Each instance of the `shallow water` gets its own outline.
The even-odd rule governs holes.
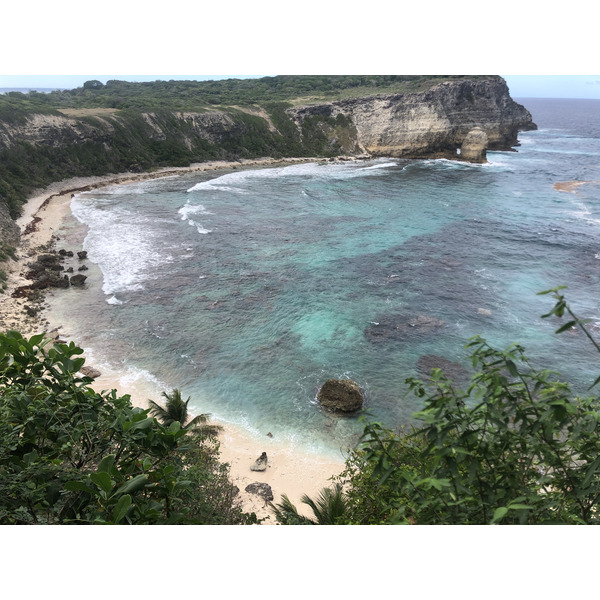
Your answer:
[[[90,257],[88,288],[57,294],[52,311],[99,363],[151,378],[163,389],[178,387],[193,398],[191,406],[263,437],[267,433],[325,453],[354,444],[363,426],[356,417],[336,418],[320,410],[314,398],[318,387],[329,377],[352,377],[366,392],[368,412],[392,427],[408,421],[420,404],[406,393],[404,378],[421,375],[416,366],[420,356],[434,354],[453,361],[464,361],[468,339],[480,333],[499,348],[518,340],[536,363],[559,369],[579,390],[590,384],[597,375],[598,360],[581,336],[552,335],[558,325],[539,318],[552,307],[552,300],[535,293],[559,285],[567,285],[570,303],[583,315],[599,320],[600,212],[599,185],[580,186],[577,194],[557,192],[552,186],[556,181],[600,180],[600,101],[524,100],[540,130],[521,134],[518,152],[489,152],[487,165],[473,165],[443,160],[407,161],[387,159],[339,164],[315,164],[194,174],[106,188],[78,195],[72,202],[73,217],[60,233],[66,243],[82,243]],[[385,336],[387,326],[413,320],[420,315],[444,322],[428,331],[407,327],[399,335]]]

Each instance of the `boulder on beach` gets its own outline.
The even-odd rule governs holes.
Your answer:
[[[37,259],[37,263],[38,262],[45,265],[49,265],[56,264],[59,260],[59,256],[55,254],[41,254],[43,255],[38,255]]]
[[[84,366],[80,368],[80,373],[85,376],[88,377],[95,379],[101,376],[101,372],[99,370],[89,366]]]
[[[263,452],[259,458],[257,458],[253,465],[249,468],[253,471],[265,471],[267,468],[268,464],[268,460],[266,452]]]
[[[271,486],[268,484],[260,482],[256,482],[246,486],[245,491],[249,493],[255,494],[263,498],[267,502],[273,501],[274,498]]]
[[[317,399],[322,406],[330,410],[343,413],[354,412],[362,408],[364,401],[363,395],[358,384],[349,379],[340,380],[336,379],[330,379],[325,382],[317,394]]]
[[[70,284],[74,286],[80,286],[84,284],[84,283],[87,278],[85,275],[80,274],[76,274],[70,278]]]
[[[80,259],[86,259],[87,257],[87,251],[79,251],[78,250],[77,255],[79,258]]]

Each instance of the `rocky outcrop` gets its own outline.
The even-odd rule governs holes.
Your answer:
[[[338,148],[343,148],[345,153],[415,158],[441,156],[460,159],[471,145],[469,134],[478,128],[488,136],[487,149],[508,150],[518,143],[517,132],[536,128],[528,111],[511,99],[506,82],[500,77],[493,76],[442,82],[425,91],[400,94],[386,94],[292,107],[285,111],[297,126],[301,138],[303,124],[313,116],[321,120],[319,133],[334,138]],[[132,127],[144,128],[143,136],[156,141],[168,141],[185,146],[187,151],[201,143],[220,144],[234,142],[249,131],[240,111],[209,110],[204,112],[188,112],[140,113],[137,121],[130,121],[117,114],[79,118],[65,115],[41,114],[30,115],[22,122],[9,124],[0,122],[0,149],[9,149],[16,141],[53,147],[90,142],[111,146],[114,136]],[[283,135],[273,126],[272,118],[261,108],[257,106],[252,116],[258,121],[264,121],[264,131],[275,137]],[[132,131],[133,138],[139,137],[139,131]]]
[[[255,494],[262,498],[265,502],[271,502],[274,498],[271,486],[269,484],[260,482],[255,482],[257,483],[252,483],[245,487],[245,491],[249,493]]]
[[[340,380],[334,379],[330,379],[325,382],[317,394],[317,398],[321,406],[335,412],[344,413],[354,412],[359,410],[363,407],[364,398],[359,386],[353,381],[349,379]]]
[[[20,239],[20,229],[12,219],[9,212],[8,208],[0,198],[0,244],[5,244],[12,247],[16,247],[19,243]]]
[[[427,315],[387,315],[369,324],[365,329],[365,336],[368,341],[372,343],[382,343],[390,341],[401,341],[433,333],[445,327],[445,323],[441,320],[433,316]]]
[[[410,158],[437,157],[485,161],[485,149],[508,150],[518,143],[517,135],[519,131],[537,129],[529,112],[511,99],[506,83],[500,76],[478,79],[443,82],[424,92],[390,95],[385,95],[291,108],[287,111],[300,127],[307,118],[318,115],[322,117],[336,118],[339,113],[349,117],[356,131],[356,141],[361,150],[373,156],[388,156]]]
[[[86,377],[90,378],[95,379],[101,376],[101,372],[99,370],[89,366],[84,366],[80,368],[80,373]]]
[[[476,163],[480,163],[486,161],[486,150],[489,144],[489,140],[487,134],[479,127],[475,127],[464,137],[460,150],[460,157],[462,160]]]
[[[72,276],[69,281],[72,286],[82,286],[85,282],[87,278],[85,275],[79,274],[75,274],[77,275]]]
[[[266,471],[268,464],[268,458],[266,452],[262,452],[261,456],[258,458],[256,460],[250,468],[253,471]]]

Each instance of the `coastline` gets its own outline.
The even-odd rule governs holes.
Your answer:
[[[130,183],[193,172],[318,161],[310,158],[291,158],[283,159],[261,158],[236,161],[216,161],[192,164],[188,167],[166,168],[144,173],[124,173],[93,177],[78,177],[54,183],[33,195],[23,207],[23,214],[17,221],[21,234],[21,241],[16,253],[18,261],[9,260],[3,266],[8,275],[7,288],[0,304],[0,331],[16,329],[26,337],[43,332],[57,336],[62,324],[48,320],[49,298],[42,294],[36,314],[31,314],[28,298],[14,297],[15,291],[32,283],[24,275],[34,255],[52,248],[57,240],[61,224],[70,214],[71,196],[76,193],[110,185]],[[245,491],[246,486],[255,482],[265,483],[271,486],[276,504],[285,493],[301,512],[311,517],[309,509],[300,502],[304,493],[313,498],[330,483],[329,479],[344,470],[344,458],[340,455],[339,462],[330,457],[306,452],[270,437],[259,439],[233,425],[213,420],[224,428],[219,437],[221,460],[230,464],[230,479],[239,489],[244,510],[265,519],[264,524],[275,524],[274,517],[266,502],[260,497]],[[133,405],[146,409],[148,396],[157,399],[160,390],[150,382],[122,382],[123,374],[114,372],[100,375],[91,386],[98,391],[116,389],[120,395],[130,394]],[[265,451],[269,458],[267,471],[262,472],[251,471],[250,466]],[[61,331],[60,336],[68,339],[68,335]]]

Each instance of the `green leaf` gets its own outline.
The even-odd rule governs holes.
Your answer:
[[[561,333],[568,330],[577,325],[577,321],[573,320],[566,323],[554,332],[557,334]]]
[[[152,426],[152,424],[154,420],[153,418],[146,418],[146,419],[139,421],[135,423],[131,426],[131,430],[142,430],[147,429]]]
[[[99,464],[96,472],[104,472],[110,474],[115,460],[115,454],[110,454],[103,458]]]
[[[119,500],[112,513],[112,518],[113,524],[117,524],[124,518],[130,507],[132,503],[131,495],[123,495]]]
[[[490,524],[493,524],[499,521],[506,515],[508,511],[508,507],[498,507],[494,512],[494,514]]]
[[[103,491],[108,494],[112,489],[112,482],[111,478],[109,474],[105,472],[90,473],[90,478],[94,484],[95,484]]]
[[[519,375],[518,369],[513,361],[507,359],[505,364],[511,376],[516,377],[520,376]]]
[[[93,490],[89,488],[86,484],[80,481],[69,481],[64,484],[65,489],[69,491],[81,491],[89,493],[93,493]]]
[[[545,295],[556,292],[559,290],[565,289],[569,286],[558,286],[558,287],[540,292],[539,292],[535,295]]]
[[[135,477],[128,481],[118,489],[115,493],[115,495],[129,493],[134,493],[143,487],[146,483],[148,478],[147,475],[142,474]]]
[[[528,505],[515,503],[517,504],[510,504],[508,507],[509,510],[518,510],[533,509],[533,507]]]
[[[598,468],[600,464],[600,457],[597,457],[589,466],[587,470],[586,475],[582,483],[582,487],[588,486],[594,476],[598,476]]]
[[[39,334],[31,337],[30,336],[29,343],[32,346],[39,346],[40,342],[44,339],[45,335],[46,334]]]
[[[26,465],[26,466],[30,466],[40,457],[35,449],[31,452],[23,455],[23,459]]]

